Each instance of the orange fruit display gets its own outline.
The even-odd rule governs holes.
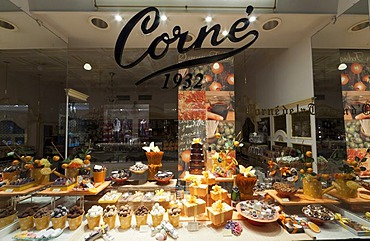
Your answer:
[[[53,155],[53,160],[57,162],[58,161],[60,160],[60,156],[56,155],[54,157]]]
[[[362,72],[363,68],[361,64],[357,63],[352,63],[351,68],[351,72],[354,74],[360,74]]]

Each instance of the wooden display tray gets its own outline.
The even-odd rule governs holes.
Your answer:
[[[33,192],[37,191],[46,187],[52,184],[54,182],[50,182],[46,184],[44,184],[36,185],[21,191],[15,191],[17,190],[9,191],[13,189],[9,189],[1,191],[0,192],[0,197],[3,196],[3,197],[8,196],[20,196],[27,195]]]
[[[176,190],[177,179],[171,179],[168,185],[159,185],[155,182],[149,182],[149,181],[143,184],[139,185],[123,185],[118,187],[117,189],[119,192],[136,191],[150,191],[162,189],[166,191],[172,191]]]
[[[52,185],[50,186],[50,190],[52,191],[56,189],[62,191],[69,191],[73,189],[75,187],[76,183],[73,183],[69,185]]]
[[[14,191],[18,191],[17,192],[25,190],[34,186],[35,186],[36,183],[34,182],[30,182],[22,185],[5,185],[3,188],[4,191],[10,189]]]
[[[370,191],[369,191],[364,188],[359,188],[358,191],[358,197],[354,198],[346,198],[339,195],[335,189],[328,192],[328,194],[333,196],[333,197],[337,198],[342,201],[348,204],[369,204],[370,202]]]
[[[86,190],[78,191],[73,190],[65,191],[59,190],[61,191],[57,191],[57,189],[55,189],[52,191],[49,189],[44,190],[38,193],[39,195],[54,196],[82,196],[95,195],[99,193],[110,185],[111,181],[106,181],[102,183],[96,183],[97,186],[94,187],[97,188],[93,191]]]
[[[109,200],[104,200],[103,198],[104,196],[98,200],[98,203],[101,204],[113,204],[117,203],[119,199],[122,195],[122,193],[117,193],[116,192],[117,196],[115,199]]]
[[[286,206],[293,205],[306,205],[314,203],[321,204],[339,204],[339,201],[335,200],[324,195],[321,199],[319,198],[314,198],[304,195],[302,189],[299,189],[295,194],[289,197],[289,201],[285,201],[285,200],[276,194],[278,193],[274,190],[266,190],[267,195],[268,194],[282,205]]]

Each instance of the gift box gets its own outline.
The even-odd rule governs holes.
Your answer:
[[[203,197],[207,195],[208,193],[208,185],[204,184],[200,184],[196,185],[193,183],[192,184],[191,183],[189,187],[190,193],[191,195],[200,196],[198,197]]]
[[[222,188],[218,191],[210,191],[211,196],[212,200],[216,201],[221,200],[225,200],[227,197],[228,191]]]
[[[211,221],[213,225],[218,226],[223,224],[232,219],[233,212],[233,208],[227,204],[226,203],[222,203],[223,207],[221,211],[217,210],[216,210],[212,207],[207,207],[207,213],[208,217]]]
[[[205,171],[204,170],[203,175],[201,179],[202,184],[211,185],[215,184],[216,182],[215,176],[210,172],[209,171]]]
[[[204,200],[200,199],[196,199],[195,202],[189,202],[188,200],[184,199],[183,202],[184,212],[186,216],[193,216],[204,213],[206,209],[206,203]]]

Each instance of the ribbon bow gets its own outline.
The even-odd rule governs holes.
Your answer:
[[[201,139],[199,138],[194,138],[193,141],[194,144],[198,144],[201,143]]]
[[[220,193],[221,191],[221,187],[217,185],[216,185],[212,187],[212,190],[216,193]]]
[[[162,189],[158,190],[155,190],[155,194],[159,196],[164,194],[164,190]]]
[[[188,202],[191,203],[196,203],[197,198],[193,195],[189,195],[188,198]]]
[[[220,200],[216,201],[216,202],[212,204],[212,209],[215,211],[219,212],[223,212],[224,210],[224,206],[221,200]]]
[[[201,182],[200,180],[196,179],[192,181],[194,182],[190,185],[196,187],[200,186]]]
[[[335,213],[334,217],[335,219],[336,220],[341,223],[344,224],[348,222],[349,221],[351,220],[348,218],[346,218],[342,217],[340,213]]]
[[[203,171],[202,173],[205,179],[208,179],[210,175],[211,174],[207,171]]]

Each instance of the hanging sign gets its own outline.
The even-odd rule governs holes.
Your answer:
[[[176,26],[172,29],[172,33],[163,33],[155,38],[150,44],[145,52],[138,58],[129,64],[124,64],[125,56],[124,52],[126,43],[132,31],[138,23],[142,20],[140,28],[143,34],[149,34],[155,31],[160,26],[160,14],[158,9],[154,7],[148,7],[132,17],[122,29],[117,39],[115,47],[115,60],[118,65],[126,70],[139,64],[148,55],[153,59],[157,60],[165,57],[171,44],[177,43],[177,50],[180,54],[185,53],[193,49],[201,49],[204,41],[211,34],[210,42],[212,46],[218,46],[227,39],[233,43],[237,43],[246,39],[247,37],[252,36],[252,39],[243,46],[226,53],[198,58],[171,65],[158,70],[136,82],[137,86],[152,78],[159,75],[168,73],[172,71],[189,67],[213,63],[233,56],[243,51],[252,45],[257,39],[259,35],[257,30],[246,31],[250,23],[248,18],[241,18],[235,21],[230,28],[227,35],[219,39],[220,33],[222,28],[220,24],[216,24],[209,28],[207,25],[201,27],[193,43],[189,46],[184,46],[189,33],[188,31],[182,31],[181,26]],[[247,16],[251,14],[254,8],[249,5],[246,9]],[[166,46],[162,49],[155,51],[160,44]],[[151,18],[150,14],[154,14],[154,21],[150,22]],[[242,32],[245,32],[242,36],[236,36]],[[169,76],[165,76],[167,82]]]

